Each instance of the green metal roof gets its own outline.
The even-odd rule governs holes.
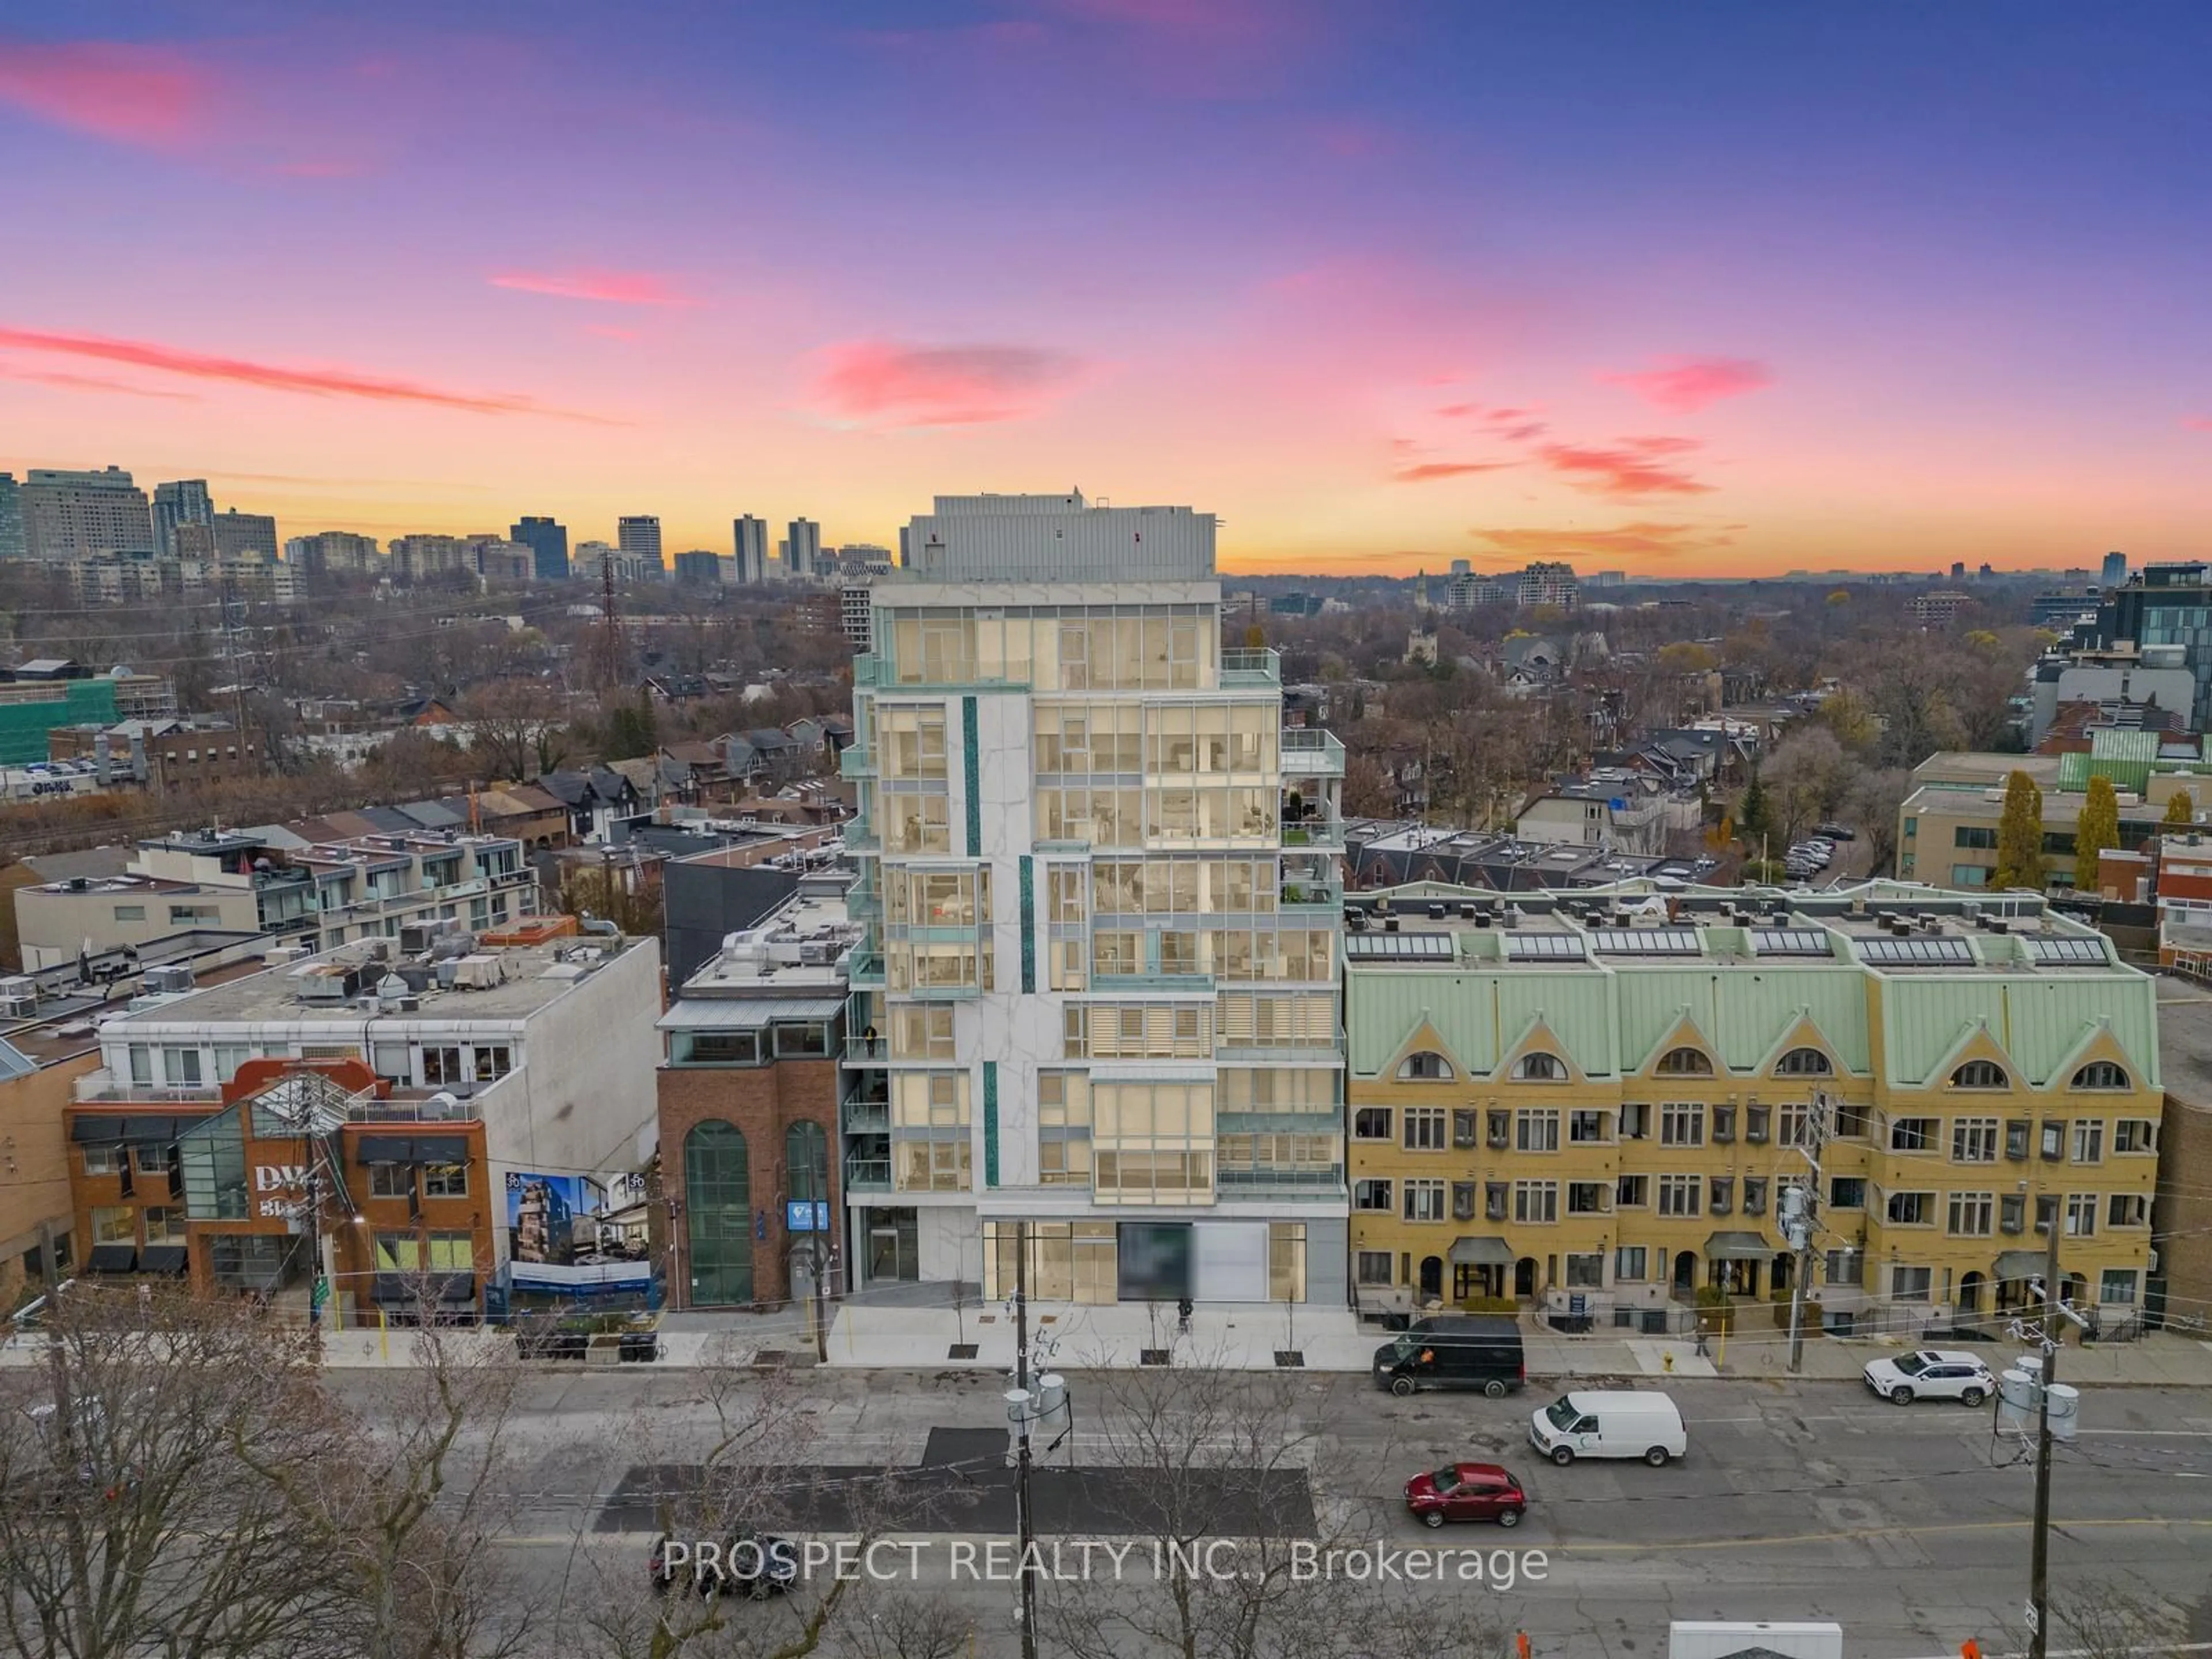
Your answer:
[[[1997,975],[1984,970],[1971,974],[1884,976],[1881,979],[1886,1072],[1893,1085],[1936,1084],[1945,1064],[1977,1028],[1984,1026],[2032,1086],[2048,1086],[2101,1025],[2106,1025],[2136,1073],[2154,1086],[2160,1085],[2154,981],[2132,971]]]
[[[2093,775],[2108,778],[2116,789],[2141,794],[2146,789],[2151,769],[2151,762],[2101,757],[2092,754],[2069,753],[2061,757],[2057,783],[2061,793],[2084,793]]]
[[[2160,734],[2152,731],[2101,728],[2091,732],[2091,756],[2095,758],[2148,763],[2157,759],[2161,740]]]

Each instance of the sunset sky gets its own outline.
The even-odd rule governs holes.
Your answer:
[[[1651,574],[2065,564],[2204,555],[2212,490],[2211,4],[1305,4],[1253,0],[1005,0],[1000,4],[34,4],[0,0],[0,469],[122,464],[143,482],[207,476],[221,504],[276,514],[281,532],[501,530],[527,512],[611,541],[618,514],[659,513],[667,549],[728,549],[733,514],[819,519],[827,542],[884,542],[936,491],[1066,489],[1218,511],[1228,568],[1346,573],[1517,565],[1538,555]]]

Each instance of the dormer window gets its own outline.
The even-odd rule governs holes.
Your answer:
[[[1566,1067],[1559,1058],[1547,1053],[1538,1052],[1524,1055],[1516,1065],[1512,1077],[1517,1081],[1565,1082],[1567,1077]]]
[[[1702,1052],[1693,1048],[1684,1046],[1670,1050],[1661,1058],[1655,1069],[1658,1075],[1681,1077],[1711,1077],[1715,1074],[1711,1060]]]
[[[1455,1069],[1445,1057],[1433,1051],[1423,1050],[1410,1054],[1399,1065],[1397,1080],[1431,1082],[1453,1080],[1456,1075]]]

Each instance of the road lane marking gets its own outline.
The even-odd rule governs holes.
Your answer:
[[[1635,1552],[1662,1555],[1669,1552],[1780,1547],[1860,1540],[2033,1530],[2033,1520],[2012,1520],[1997,1522],[1955,1523],[1914,1528],[1878,1527],[1753,1538],[1723,1538],[1715,1540],[1584,1543],[1565,1540],[1556,1540],[1553,1547],[1561,1551],[1593,1553]],[[2104,1528],[2157,1527],[2212,1529],[2212,1520],[2141,1517],[2051,1522],[2053,1528]]]

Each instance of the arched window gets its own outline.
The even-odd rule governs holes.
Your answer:
[[[2131,1085],[2128,1073],[2116,1063],[2100,1060],[2083,1066],[2073,1076],[2070,1086],[2076,1090],[2128,1090]]]
[[[1424,1050],[1412,1054],[1402,1061],[1398,1069],[1397,1079],[1402,1081],[1430,1081],[1451,1080],[1456,1074],[1449,1060],[1436,1052]]]
[[[1798,1048],[1785,1053],[1774,1067],[1775,1074],[1780,1076],[1830,1076],[1833,1074],[1832,1062],[1824,1052],[1813,1048]]]
[[[742,1304],[753,1300],[753,1222],[748,1148],[743,1133],[726,1121],[709,1119],[695,1126],[684,1138],[684,1159],[690,1303],[698,1306]]]
[[[1658,1075],[1711,1077],[1715,1074],[1711,1061],[1705,1054],[1693,1048],[1684,1046],[1671,1050],[1662,1056],[1655,1069]]]
[[[1975,1060],[1962,1065],[1953,1074],[1951,1083],[1954,1087],[1963,1089],[2001,1090],[2008,1086],[2008,1076],[2003,1068],[1996,1063],[1984,1060]]]
[[[793,1200],[825,1202],[830,1199],[826,1135],[821,1125],[810,1120],[798,1120],[787,1129],[785,1153],[787,1196]]]
[[[1516,1063],[1513,1073],[1514,1079],[1521,1081],[1559,1082],[1566,1080],[1567,1073],[1563,1062],[1557,1057],[1547,1053],[1536,1052],[1526,1054]]]

